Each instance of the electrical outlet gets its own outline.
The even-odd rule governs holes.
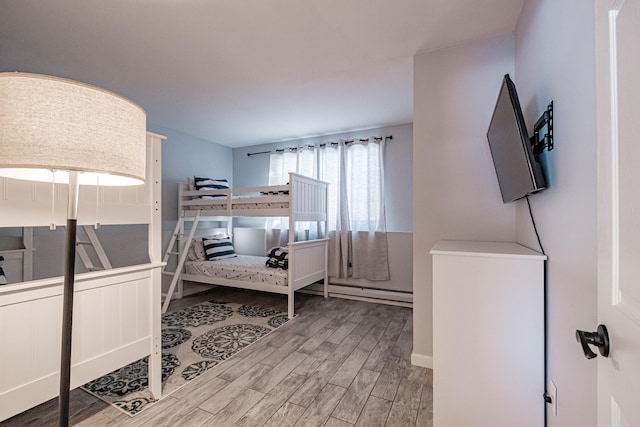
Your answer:
[[[557,388],[554,382],[550,380],[549,389],[549,394],[552,400],[551,403],[554,417],[555,416],[557,416]]]

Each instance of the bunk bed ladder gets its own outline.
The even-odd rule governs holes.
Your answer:
[[[192,225],[184,244],[180,244],[180,240],[184,239],[183,229],[184,231],[184,217],[179,218],[176,225],[166,252],[163,258],[164,265],[162,272],[163,275],[173,276],[164,301],[162,305],[162,313],[165,313],[167,309],[179,279],[182,273],[183,267],[187,257],[189,248],[196,231],[200,217],[200,210],[192,220]],[[178,261],[174,271],[167,271],[167,262],[171,256],[178,256]]]
[[[109,269],[113,268],[104,250],[93,227],[89,225],[84,225],[80,227],[83,229],[88,240],[77,240],[76,245],[76,250],[85,267],[89,272]],[[94,265],[94,264],[85,247],[92,247],[101,265]]]

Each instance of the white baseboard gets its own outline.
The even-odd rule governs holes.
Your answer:
[[[333,297],[357,300],[413,308],[413,297],[412,293],[363,288],[364,287],[349,286],[329,283],[329,296]],[[322,284],[313,284],[300,291],[302,292],[321,295],[323,290]]]
[[[412,365],[433,369],[433,358],[432,356],[422,355],[420,354],[412,353],[411,357],[411,361]]]

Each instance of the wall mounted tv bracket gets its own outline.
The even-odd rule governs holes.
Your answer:
[[[534,135],[529,139],[534,153],[537,156],[543,152],[545,148],[550,151],[554,148],[553,139],[553,101],[551,101],[544,112],[536,122],[534,126]],[[540,138],[540,132],[546,125],[548,131]]]

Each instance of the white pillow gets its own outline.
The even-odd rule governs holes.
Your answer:
[[[203,242],[202,239],[193,239],[191,244],[189,248],[187,258],[191,261],[202,261],[206,259]]]

